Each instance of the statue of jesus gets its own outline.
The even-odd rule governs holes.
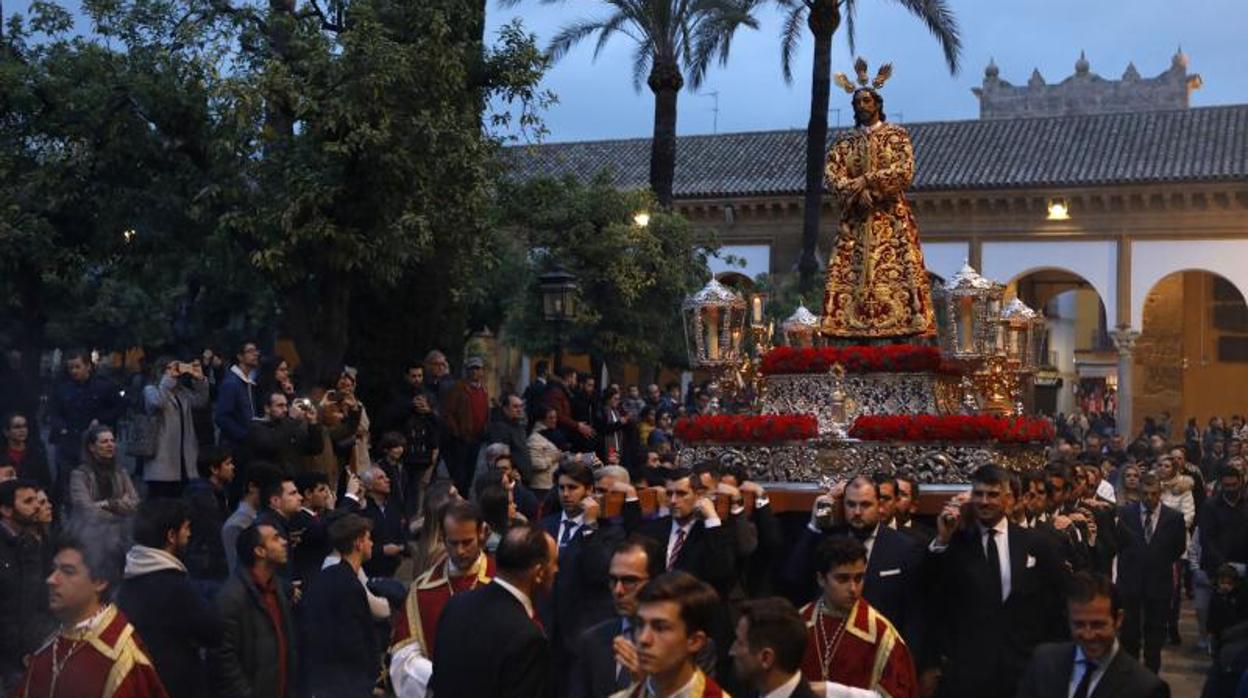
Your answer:
[[[903,127],[886,122],[879,90],[892,71],[886,63],[869,85],[865,60],[859,58],[855,65],[859,84],[856,88],[842,72],[836,75],[837,84],[851,94],[856,128],[839,136],[827,154],[825,178],[839,204],[840,216],[834,251],[827,271],[821,332],[827,337],[848,340],[888,340],[934,336],[936,332],[929,282],[919,241],[919,230],[904,194],[913,178],[914,158],[910,137]]]

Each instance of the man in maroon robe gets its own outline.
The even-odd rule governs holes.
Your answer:
[[[62,625],[61,629],[31,657],[26,674],[15,695],[19,698],[169,698],[142,643],[123,613],[105,599],[119,570],[110,565],[108,553],[68,538],[58,543],[52,572],[48,579],[50,609]]]

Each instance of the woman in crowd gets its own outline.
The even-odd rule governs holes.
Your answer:
[[[537,424],[527,441],[532,472],[526,484],[540,501],[545,501],[547,495],[553,487],[553,475],[563,454],[559,443],[567,444],[557,426],[558,416],[555,409],[549,407],[545,411],[542,421]]]
[[[199,449],[193,410],[207,405],[209,398],[209,386],[198,362],[185,363],[162,356],[153,367],[153,381],[144,387],[143,398],[146,412],[157,417],[156,447],[154,456],[144,463],[143,473],[150,497],[179,497],[186,482],[197,477],[197,461]]]
[[[286,360],[276,355],[266,356],[261,360],[257,382],[258,394],[265,397],[276,392],[281,392],[286,396],[288,404],[292,404],[297,395],[289,366]]]
[[[7,465],[13,466],[17,477],[36,482],[42,487],[50,491],[53,483],[46,453],[39,438],[31,438],[32,430],[30,421],[25,414],[11,413],[3,417],[3,449],[0,449],[0,466]]]
[[[418,528],[415,532],[417,536],[416,552],[413,556],[413,573],[417,577],[431,567],[441,562],[445,555],[445,548],[441,533],[441,517],[444,507],[449,501],[461,498],[451,480],[435,480],[428,488],[425,496],[423,515]]]
[[[1127,463],[1120,468],[1119,475],[1119,483],[1116,494],[1116,503],[1121,506],[1140,501],[1141,496],[1140,489],[1141,469],[1136,463]]]
[[[69,495],[73,516],[82,517],[88,521],[121,526],[134,514],[140,501],[139,496],[126,470],[116,462],[117,444],[112,428],[104,425],[95,425],[85,432],[81,464],[70,474]]]

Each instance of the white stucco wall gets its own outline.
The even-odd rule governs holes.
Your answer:
[[[1107,327],[1114,328],[1117,323],[1117,247],[1113,241],[1080,241],[1057,240],[1053,241],[999,241],[985,242],[982,246],[983,269],[978,271],[986,277],[1007,284],[1026,274],[1043,269],[1058,269],[1079,275],[1097,291],[1106,311]]]
[[[922,250],[925,265],[928,271],[937,275],[947,282],[962,266],[969,257],[969,243],[965,241],[953,241],[949,242],[922,242]]]
[[[718,275],[725,272],[739,273],[756,280],[758,275],[770,272],[770,245],[761,244],[759,245],[725,245],[720,248],[719,255],[708,259],[708,266],[713,275]],[[728,255],[746,263],[744,268],[733,264],[729,264],[727,260]]]
[[[1144,303],[1153,286],[1168,274],[1184,271],[1206,271],[1221,275],[1237,287],[1244,296],[1248,299],[1248,240],[1201,240],[1197,241],[1135,241],[1131,247],[1131,325],[1138,330],[1141,326]]]

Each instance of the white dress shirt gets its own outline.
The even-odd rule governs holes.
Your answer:
[[[530,618],[536,617],[533,604],[528,595],[510,583],[499,577],[494,577],[493,582],[514,596],[522,605]]]
[[[789,698],[800,683],[803,678],[800,671],[793,675],[790,679],[780,686],[767,693],[759,697],[761,698]]]
[[[666,550],[668,551],[668,567],[674,560],[669,559],[673,550],[677,539],[678,533],[683,530],[685,536],[683,545],[688,545],[692,530],[697,520],[697,517],[691,517],[683,526],[673,517]],[[709,529],[717,527],[721,525],[721,521],[717,518],[710,518],[703,520],[704,528]]]
[[[576,527],[572,531],[572,536],[584,526],[584,513],[579,514],[575,517],[568,517],[566,511],[561,514],[560,528],[558,532],[559,534],[555,541],[561,546],[564,545],[563,538],[569,525]],[[571,537],[567,541],[571,543]]]
[[[1085,656],[1082,648],[1076,645],[1075,659],[1070,681],[1068,687],[1067,698],[1073,698],[1079,683],[1082,679],[1087,666],[1083,663]],[[1088,686],[1088,696],[1092,695],[1107,669],[1114,659],[1119,650],[1119,644],[1116,639],[1108,656],[1099,661]]]
[[[998,553],[1002,595],[1001,602],[1007,601],[1011,591],[1011,563],[1008,533],[1008,527],[1009,523],[1007,517],[1003,517],[993,528],[998,532],[990,539],[987,529],[980,525],[981,543],[984,547],[985,555],[987,555],[987,546],[990,540],[996,543]]]

